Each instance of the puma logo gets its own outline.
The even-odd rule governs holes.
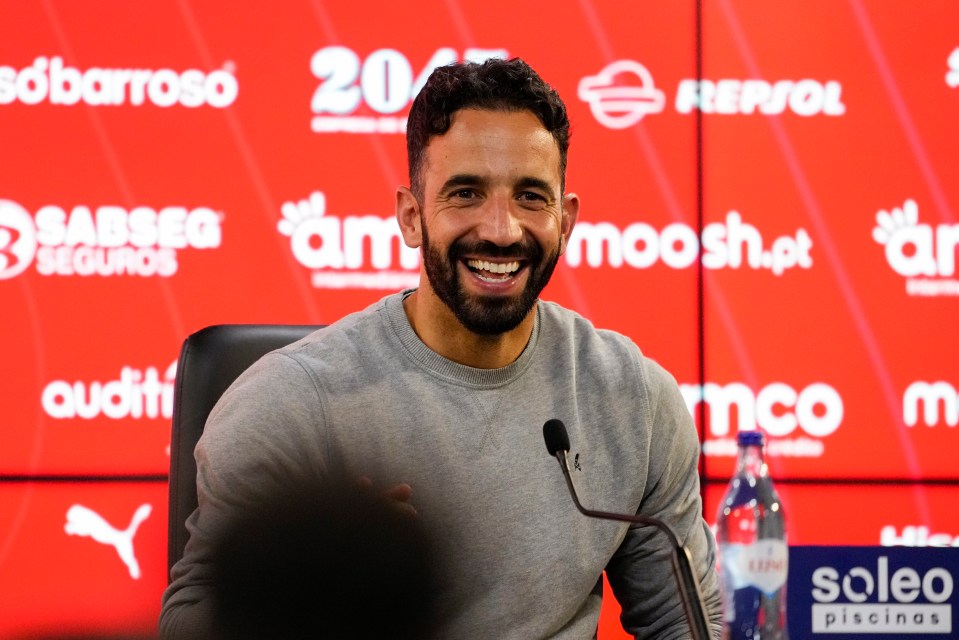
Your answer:
[[[128,568],[131,578],[139,579],[141,575],[140,568],[133,549],[133,539],[141,523],[150,515],[153,507],[149,504],[142,504],[135,512],[128,527],[122,531],[115,528],[96,512],[82,505],[76,504],[67,509],[65,531],[68,535],[87,536],[102,544],[113,546],[116,550],[121,560]]]

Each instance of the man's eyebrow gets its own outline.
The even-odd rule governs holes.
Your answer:
[[[481,186],[488,184],[488,179],[476,174],[455,174],[446,180],[441,187],[440,192],[444,193],[460,187]],[[549,194],[553,195],[553,186],[546,180],[531,176],[526,176],[518,179],[513,188],[517,190],[530,189],[537,189]]]
[[[484,179],[478,175],[472,174],[455,174],[446,180],[441,187],[440,192],[445,192],[451,189],[459,187],[480,185],[485,183]]]
[[[521,178],[515,185],[515,189],[522,189],[533,188],[538,189],[550,194],[553,194],[553,188],[548,181],[538,178],[529,176]]]

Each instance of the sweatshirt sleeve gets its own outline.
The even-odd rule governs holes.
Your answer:
[[[280,487],[289,485],[290,479],[310,474],[315,477],[324,473],[324,453],[318,426],[323,424],[323,410],[313,378],[290,356],[275,352],[264,357],[242,375],[225,393],[211,413],[196,449],[198,506],[187,522],[189,537],[183,557],[171,570],[171,582],[163,596],[158,635],[164,640],[187,640],[195,638],[215,638],[214,610],[211,602],[212,586],[211,556],[214,542],[232,518],[272,495],[283,495]]]
[[[652,360],[643,359],[640,366],[640,382],[647,392],[650,441],[649,470],[646,487],[638,512],[642,515],[660,519],[671,527],[682,544],[686,545],[693,559],[693,571],[698,576],[713,636],[721,637],[720,593],[715,563],[716,550],[714,537],[703,518],[698,471],[699,441],[694,424],[673,377]],[[637,637],[667,640],[691,637],[672,570],[669,539],[653,527],[630,527],[624,540],[607,566],[607,577],[622,608],[621,621],[625,630]]]

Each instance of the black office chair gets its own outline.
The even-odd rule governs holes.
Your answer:
[[[178,363],[175,383],[170,456],[168,529],[168,580],[170,569],[182,556],[188,535],[185,525],[187,519],[197,506],[195,447],[204,427],[208,415],[222,394],[241,373],[266,353],[296,341],[321,327],[321,325],[214,325],[193,333],[183,343]]]

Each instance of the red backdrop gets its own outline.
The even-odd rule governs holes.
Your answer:
[[[702,432],[707,519],[711,520],[734,459],[735,431],[758,426],[770,433],[769,460],[787,508],[791,542],[799,544],[959,544],[957,440],[959,436],[959,277],[956,273],[959,197],[959,5],[946,0],[924,3],[691,1],[663,3],[561,0],[544,9],[501,0],[391,3],[321,2],[45,1],[0,7],[0,419],[5,436],[0,452],[0,637],[68,628],[151,634],[165,583],[166,480],[173,376],[180,343],[188,333],[217,322],[328,323],[414,281],[417,257],[402,249],[392,217],[393,190],[407,181],[403,129],[410,100],[431,68],[456,59],[522,55],[565,96],[574,126],[567,185],[583,199],[580,224],[546,296],[626,334],[674,373]],[[108,529],[132,542],[137,571],[91,533]],[[601,637],[619,637],[612,602],[604,610]]]

